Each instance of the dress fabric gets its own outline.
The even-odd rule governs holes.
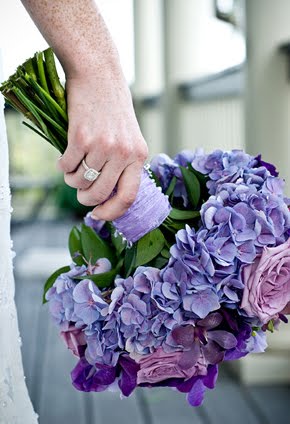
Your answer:
[[[5,123],[4,118],[4,99],[0,93],[0,424],[37,424],[38,420],[30,400],[25,382],[22,363],[21,350],[21,339],[19,333],[17,314],[14,299],[14,292],[15,288],[14,283],[12,261],[13,253],[11,248],[12,244],[10,236],[10,222],[11,208],[9,182],[9,172],[8,149]],[[2,82],[1,54],[0,50],[0,82]]]

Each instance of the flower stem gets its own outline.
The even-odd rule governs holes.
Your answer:
[[[66,106],[65,91],[61,83],[60,82],[59,77],[57,72],[54,58],[54,54],[51,48],[49,48],[44,51],[44,53],[46,70],[50,81],[53,92],[56,98],[57,102],[64,111],[66,111]]]
[[[42,52],[38,52],[37,54],[36,52],[36,58],[38,70],[38,72],[40,84],[47,93],[49,93],[49,89],[47,83],[45,74],[43,58],[43,54]]]

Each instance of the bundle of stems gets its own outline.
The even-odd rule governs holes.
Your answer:
[[[18,67],[15,73],[5,82],[1,85],[0,90],[8,103],[14,108],[25,116],[33,125],[26,122],[24,124],[53,145],[61,154],[65,151],[67,144],[67,140],[68,120],[66,104],[66,95],[65,90],[60,81],[56,68],[53,50],[50,47],[42,52],[37,52],[34,56]]]

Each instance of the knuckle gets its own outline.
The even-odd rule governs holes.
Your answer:
[[[126,143],[122,143],[124,144],[120,144],[119,151],[119,156],[121,160],[127,160],[132,155],[133,151],[133,150],[132,146]]]
[[[142,163],[145,162],[148,157],[148,147],[145,142],[138,150],[137,155],[137,160],[141,161]]]
[[[87,128],[83,126],[79,126],[74,135],[71,139],[71,142],[78,146],[79,146],[85,151],[87,151],[89,148],[91,144],[91,136]]]
[[[121,202],[123,207],[127,209],[133,204],[136,197],[136,193],[134,192],[127,192],[123,194],[120,194],[120,202]]]
[[[103,135],[102,135],[98,137],[97,144],[98,149],[101,150],[102,154],[106,156],[108,156],[112,149],[112,143],[109,137],[107,137]]]

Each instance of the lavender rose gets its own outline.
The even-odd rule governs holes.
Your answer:
[[[206,375],[207,369],[205,364],[200,357],[193,366],[187,369],[183,369],[178,365],[183,352],[179,351],[170,353],[165,353],[162,348],[158,348],[154,353],[143,356],[135,361],[140,365],[140,369],[137,374],[137,384],[148,383],[153,384],[171,378],[177,378],[188,379],[194,376],[201,375]]]
[[[86,346],[86,338],[84,333],[83,330],[72,325],[65,330],[60,332],[60,335],[69,349],[72,351],[75,356],[80,357],[82,352],[82,347]]]
[[[256,258],[255,262],[243,268],[243,279],[245,286],[241,307],[245,310],[248,315],[252,317],[258,317],[263,324],[267,324],[271,319],[276,318],[278,314],[282,312],[290,301],[290,238],[284,243],[275,247],[264,247],[261,257]]]

